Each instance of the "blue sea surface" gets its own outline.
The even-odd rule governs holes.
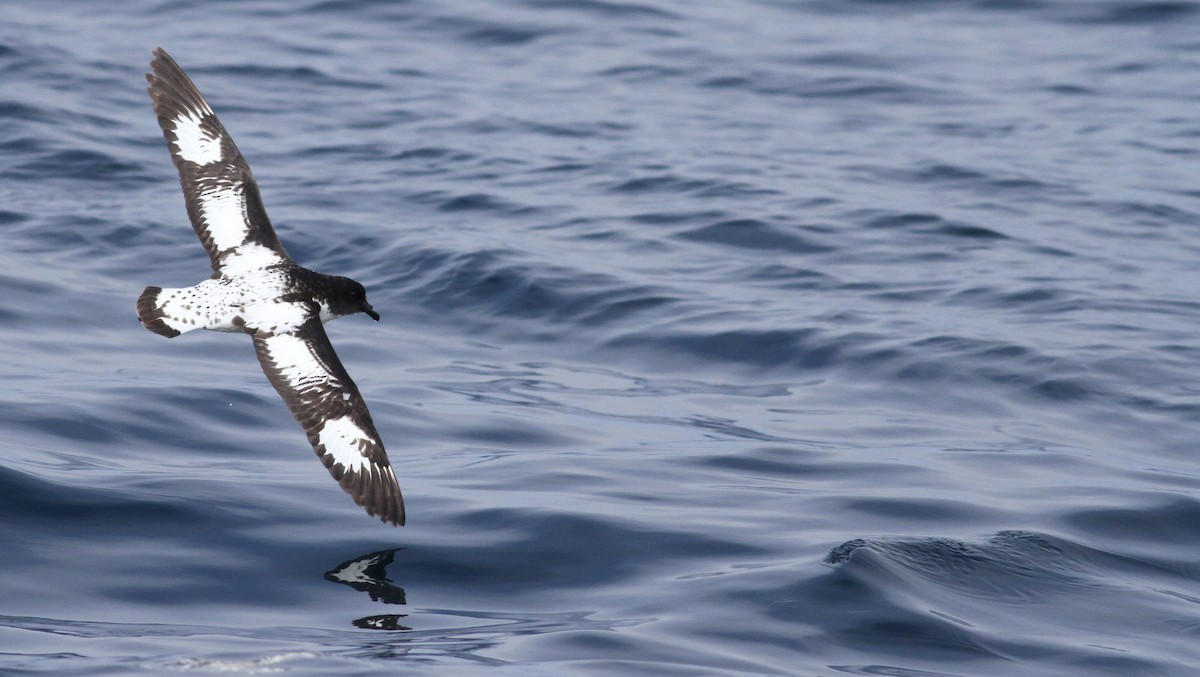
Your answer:
[[[730,0],[726,2],[579,0],[124,2],[8,0],[0,18],[0,674],[591,675],[1193,676],[1200,665],[1200,3],[1121,0]],[[332,341],[370,406],[407,499],[409,526],[395,530],[367,516],[331,481],[240,335],[197,332],[168,341],[139,327],[133,303],[145,285],[188,286],[209,276],[142,78],[154,46],[168,50],[197,82],[251,164],[280,237],[301,265],[363,281],[383,322],[355,316],[328,325]]]

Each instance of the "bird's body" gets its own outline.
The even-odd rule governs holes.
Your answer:
[[[152,101],[183,187],[189,217],[212,262],[213,276],[189,288],[147,287],[137,301],[138,318],[148,330],[170,338],[195,329],[249,333],[264,371],[306,433],[315,451],[345,491],[370,514],[399,526],[405,522],[403,499],[387,455],[362,397],[335,353],[322,325],[331,319],[362,312],[378,321],[379,317],[367,301],[362,285],[348,278],[321,274],[296,264],[285,251],[267,217],[255,181],[246,162],[204,98],[183,71],[163,50],[157,49],[147,78]]]
[[[291,299],[314,299],[318,305],[318,315],[323,323],[337,317],[326,299],[330,293],[323,288],[330,276],[325,276],[294,264],[277,264],[270,267],[251,270],[237,275],[211,278],[191,287],[163,289],[149,286],[139,301],[139,315],[147,329],[171,337],[196,329],[243,333],[247,328],[277,331],[288,319],[286,311],[280,318],[280,301]]]

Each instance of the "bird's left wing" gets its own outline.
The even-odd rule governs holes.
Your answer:
[[[365,403],[334,351],[321,322],[317,304],[304,302],[274,304],[270,310],[248,307],[244,315],[247,333],[251,334],[260,363],[268,378],[305,431],[314,450],[341,487],[369,514],[396,525],[403,525],[405,520],[403,500],[395,475]]]

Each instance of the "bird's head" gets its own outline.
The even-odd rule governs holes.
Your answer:
[[[359,282],[343,277],[336,277],[335,281],[336,289],[334,311],[335,315],[347,315],[361,312],[366,314],[376,321],[380,321],[380,316],[367,301],[365,288]]]

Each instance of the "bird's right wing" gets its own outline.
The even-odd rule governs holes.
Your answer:
[[[179,172],[188,214],[197,235],[210,256],[214,273],[218,275],[259,268],[290,260],[274,231],[264,208],[258,187],[247,163],[203,96],[185,73],[165,51],[160,48],[155,50],[151,66],[153,72],[146,75],[150,97],[173,161]]]

